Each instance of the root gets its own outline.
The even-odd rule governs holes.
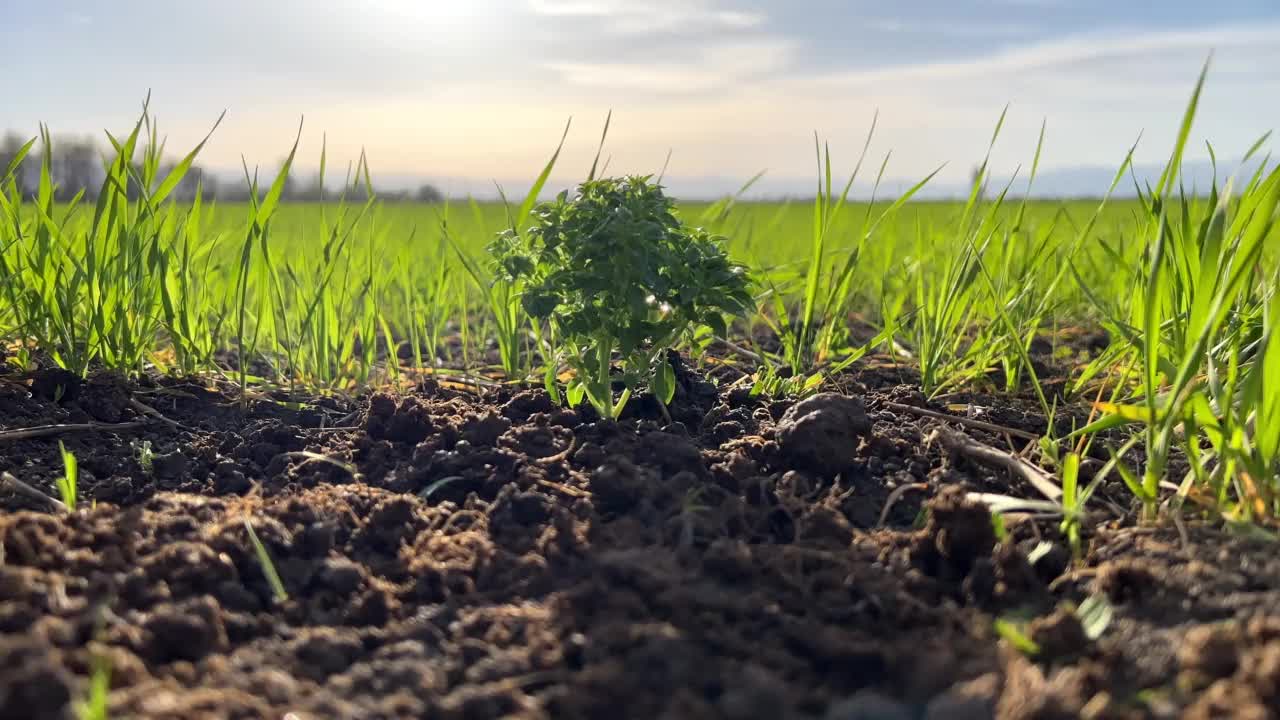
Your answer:
[[[66,505],[58,499],[53,498],[30,485],[18,479],[8,472],[0,472],[0,488],[6,488],[18,494],[45,504],[55,510],[63,512],[67,510]]]
[[[914,490],[927,490],[929,486],[925,483],[915,483],[901,486],[892,491],[886,500],[885,504],[878,519],[877,527],[884,527],[888,517],[893,507],[896,503],[906,492]]]
[[[331,465],[343,470],[352,476],[352,478],[358,480],[362,477],[355,466],[332,457],[318,453],[307,451],[294,451],[277,454],[274,459],[299,459],[303,461],[297,467],[313,462],[320,462]]]
[[[154,418],[163,423],[176,430],[183,431],[191,431],[193,430],[167,417],[153,408],[135,399],[130,399],[129,403],[131,407],[147,416]]]
[[[1008,471],[1026,482],[1051,501],[1060,502],[1062,495],[1062,490],[1047,473],[1020,457],[979,442],[961,433],[938,426],[926,439],[926,445],[939,442],[950,451],[966,456],[970,459],[986,465]]]
[[[1029,440],[1038,440],[1040,436],[1027,431],[963,417],[950,415],[932,410],[894,402],[885,402],[884,406],[889,409],[900,412],[904,412],[934,419],[951,422],[996,433],[1004,434]]]
[[[121,432],[139,429],[147,425],[146,421],[141,420],[119,423],[101,423],[95,422],[75,424],[57,424],[7,430],[0,431],[0,442],[56,436],[81,432]]]
[[[581,490],[559,483],[546,479],[539,479],[535,482],[540,486],[556,491],[575,499],[585,498],[590,496],[590,494]]]
[[[531,460],[536,464],[546,466],[560,462],[567,459],[576,448],[576,437],[570,429],[566,428],[562,428],[569,437],[566,447],[561,451],[549,456],[534,458]]]

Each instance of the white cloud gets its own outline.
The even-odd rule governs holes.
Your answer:
[[[585,62],[559,61],[547,63],[545,67],[557,73],[570,85],[598,88],[626,89],[665,94],[679,94],[698,93],[735,86],[747,80],[781,70],[787,66],[793,54],[794,42],[779,38],[760,37],[756,39],[714,44],[698,50],[696,56],[685,62]]]
[[[535,14],[563,18],[587,18],[599,21],[610,31],[627,34],[643,34],[674,31],[739,30],[754,28],[763,24],[768,19],[763,14],[726,8],[717,3],[699,0],[565,0],[528,0],[530,8]]]
[[[940,80],[1015,74],[1048,68],[1061,68],[1095,61],[1143,57],[1163,52],[1200,50],[1204,52],[1231,47],[1272,46],[1280,42],[1280,23],[1266,22],[1244,26],[1223,26],[1201,30],[1185,30],[1154,32],[1130,32],[1118,31],[1072,36],[1001,50],[978,58],[893,66],[882,68],[831,73],[823,77],[825,84],[854,85],[887,81]]]
[[[1120,29],[1034,41],[1051,27],[1021,37],[1014,17],[992,41],[939,42],[938,38],[970,30],[931,19],[876,27],[871,17],[840,16],[850,32],[837,40],[795,21],[786,29],[771,16],[795,13],[775,0],[765,16],[726,0],[451,0],[449,22],[442,23],[433,4],[396,0],[395,11],[323,15],[324,25],[294,35],[287,53],[215,63],[201,52],[202,82],[192,90],[191,68],[110,57],[114,71],[153,89],[175,147],[194,145],[223,106],[232,110],[202,160],[213,166],[237,168],[241,152],[268,167],[290,146],[299,113],[307,113],[306,159],[318,158],[319,135],[327,130],[331,165],[368,149],[376,173],[471,177],[481,193],[496,176],[515,194],[514,179],[536,176],[570,116],[576,117],[557,177],[567,181],[580,177],[593,159],[604,112],[614,110],[608,146],[614,171],[654,172],[674,149],[669,178],[718,177],[726,191],[766,167],[766,184],[811,186],[813,130],[831,141],[838,169],[850,170],[874,110],[881,116],[869,159],[895,149],[887,177],[917,179],[948,160],[941,182],[962,182],[985,151],[1000,108],[1013,103],[995,155],[1002,174],[1031,158],[1043,117],[1049,122],[1042,168],[1117,164],[1139,131],[1146,129],[1142,147],[1162,161],[1202,60],[1211,48],[1218,49],[1189,153],[1203,153],[1202,138],[1212,139],[1221,159],[1237,155],[1280,117],[1280,75],[1265,68],[1280,67],[1280,20],[1162,32]],[[42,97],[28,95],[6,122],[25,128],[45,119],[65,131],[122,126],[136,110],[71,73],[69,83]],[[923,46],[937,59],[943,47],[964,45],[972,55],[920,62]],[[516,4],[525,9],[524,17],[496,19]],[[114,19],[97,13],[94,26]],[[978,30],[980,14],[967,19]],[[279,34],[273,25],[259,34]]]
[[[596,123],[607,109],[614,109],[608,148],[617,171],[653,172],[673,148],[670,179],[722,176],[725,190],[766,167],[768,188],[808,187],[812,166],[812,131],[831,141],[839,167],[851,168],[874,110],[881,114],[870,157],[877,162],[889,148],[894,150],[887,177],[918,179],[946,161],[939,183],[963,183],[974,161],[981,159],[1002,106],[1013,104],[994,156],[997,174],[1009,174],[1033,153],[1042,118],[1049,122],[1042,169],[1117,165],[1139,131],[1146,130],[1139,160],[1160,161],[1166,155],[1197,70],[1209,48],[1219,48],[1197,123],[1192,154],[1202,151],[1201,139],[1212,139],[1223,159],[1241,153],[1280,113],[1280,77],[1260,70],[1280,61],[1279,22],[1182,32],[1093,34],[993,50],[979,57],[865,70],[802,71],[802,41],[749,32],[650,62],[566,57],[541,65],[555,80],[494,85],[468,83],[433,89],[431,97],[398,104],[356,102],[307,121],[329,130],[332,152],[340,135],[367,146],[380,172],[435,171],[481,178],[504,177],[510,191],[523,168],[536,172],[570,115],[578,118],[562,159],[562,182],[577,178],[595,154]],[[262,123],[252,122],[227,147],[238,151],[258,140]],[[283,124],[269,146],[274,149],[292,129]],[[371,141],[370,117],[378,124]],[[510,132],[517,117],[522,132]]]
[[[838,70],[810,77],[775,82],[759,91],[772,94],[797,117],[834,118],[839,107],[878,107],[881,111],[881,140],[898,149],[894,164],[910,176],[924,170],[925,160],[953,160],[945,175],[947,181],[959,180],[972,158],[981,156],[1001,108],[1009,102],[1011,110],[994,155],[999,171],[1008,173],[1031,156],[1042,118],[1049,124],[1042,168],[1116,165],[1140,131],[1144,136],[1136,157],[1141,162],[1161,161],[1167,153],[1197,74],[1209,51],[1216,51],[1193,133],[1191,156],[1203,155],[1203,140],[1212,140],[1221,158],[1237,155],[1280,117],[1280,76],[1262,71],[1280,61],[1280,23],[1273,21],[1181,31],[1095,33],[1065,37],[998,50],[977,57],[858,70]]]
[[[1005,22],[977,22],[949,21],[937,22],[910,20],[897,17],[887,17],[868,20],[862,23],[862,27],[879,33],[884,33],[933,37],[933,38],[1022,37],[1034,35],[1039,31],[1037,27],[1029,24]]]

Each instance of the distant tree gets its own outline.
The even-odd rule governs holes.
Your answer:
[[[982,166],[974,166],[971,171],[970,178],[970,190],[981,181],[983,184],[979,191],[979,199],[983,198],[985,195],[986,189],[983,177],[983,170]]]
[[[215,174],[209,173],[201,169],[200,176],[200,183],[203,189],[203,197],[211,199],[218,198],[220,190],[220,184],[218,178]]]
[[[193,164],[179,182],[172,193],[176,200],[189,201],[194,199],[198,190],[207,183],[207,174],[199,165]],[[162,178],[167,176],[173,167],[169,167],[159,176]]]
[[[444,195],[438,188],[431,184],[423,184],[417,190],[414,196],[414,200],[420,203],[438,203],[444,201]]]
[[[50,174],[55,187],[55,199],[60,202],[68,201],[82,190],[88,199],[95,199],[105,175],[98,149],[91,138],[60,138],[52,141]]]
[[[296,194],[299,190],[297,180],[291,171],[285,178],[281,196],[285,200],[291,200],[295,199]]]
[[[249,188],[246,181],[242,180],[218,185],[215,197],[221,201],[234,203],[247,201],[250,197]]]
[[[3,180],[3,176],[27,140],[13,131],[5,133],[3,140],[0,140],[0,180]],[[24,196],[28,193],[26,168],[30,163],[30,155],[24,162],[15,169],[13,178],[20,196]]]
[[[140,200],[142,196],[141,180],[145,171],[141,162],[133,161],[127,178],[126,191],[128,199],[132,202]]]
[[[370,188],[364,184],[363,179],[354,183],[346,189],[346,196],[347,200],[354,203],[358,203],[367,201],[370,195]]]
[[[316,173],[308,184],[304,187],[296,191],[293,199],[306,202],[323,202],[327,196],[319,173]]]
[[[95,201],[105,178],[112,154],[104,155],[92,138],[58,137],[51,140],[49,170],[57,201],[66,202],[82,191],[87,200]],[[248,181],[219,183],[218,177],[193,163],[168,197],[187,203],[201,193],[207,199],[216,199],[225,202],[246,202],[251,195]],[[433,184],[423,183],[415,189],[378,190],[367,186],[361,176],[345,189],[345,198],[351,202],[364,202],[372,195],[385,202],[439,203],[445,200],[445,194]],[[318,173],[302,183],[291,172],[284,180],[281,200],[297,202],[324,202],[336,194],[324,188]],[[28,197],[35,190],[43,149],[37,145],[14,175],[19,192]],[[20,134],[9,131],[0,138],[0,174],[3,174],[26,141]],[[126,189],[129,198],[135,202],[143,196],[143,190],[139,185],[144,173],[140,156],[135,156]],[[153,180],[156,185],[170,174],[176,165],[174,160],[162,160]],[[275,173],[258,177],[255,171],[260,195],[265,196],[276,177]]]

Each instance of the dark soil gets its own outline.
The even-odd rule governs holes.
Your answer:
[[[1280,705],[1280,558],[1273,545],[1188,521],[1182,529],[1137,527],[1130,516],[1087,529],[1085,557],[1074,563],[1054,524],[1009,518],[1003,535],[966,490],[1036,498],[1031,487],[924,443],[936,420],[888,409],[887,402],[922,407],[1040,433],[1045,422],[1025,399],[969,393],[926,404],[908,369],[871,357],[838,383],[843,395],[794,403],[763,400],[682,367],[670,425],[652,400],[638,398],[622,423],[599,423],[588,410],[558,409],[542,391],[481,391],[429,382],[401,395],[246,404],[200,383],[159,380],[130,384],[105,374],[85,382],[53,372],[0,376],[0,429],[63,423],[147,421],[129,430],[96,429],[21,441],[0,437],[0,469],[51,495],[61,468],[58,439],[80,460],[81,508],[58,515],[25,494],[0,494],[0,719],[73,718],[94,667],[110,666],[112,718],[620,718],[826,719],[1278,717]],[[1107,597],[1115,617],[1098,640],[1091,640],[1071,608],[1095,593]],[[1016,623],[1041,649],[1033,658],[1017,652],[992,629],[997,617]],[[246,520],[273,560],[289,598],[276,598],[249,539]],[[980,442],[1017,451],[1027,442],[952,423]],[[1098,498],[1129,509],[1123,489],[1104,488]],[[1057,420],[1084,419],[1088,408],[1066,405]],[[178,426],[142,413],[140,402]]]

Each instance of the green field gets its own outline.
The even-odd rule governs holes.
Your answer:
[[[151,363],[177,363],[181,372],[209,371],[212,351],[238,348],[242,288],[245,312],[244,335],[257,338],[254,351],[277,361],[274,382],[296,379],[335,388],[368,378],[376,358],[353,352],[331,352],[345,345],[367,347],[369,338],[390,336],[399,344],[416,340],[425,359],[437,354],[451,365],[480,366],[457,354],[479,359],[488,339],[485,293],[459,260],[459,250],[483,262],[486,244],[507,225],[508,211],[501,203],[457,201],[440,205],[393,204],[364,207],[281,203],[263,236],[246,243],[253,210],[247,203],[197,206],[168,205],[145,225],[153,236],[130,248],[104,243],[88,252],[94,207],[57,205],[50,213],[58,227],[45,252],[23,249],[10,222],[5,259],[6,304],[0,319],[3,336],[66,339],[50,348],[67,366],[82,372],[94,361],[138,373]],[[1017,292],[1037,299],[1042,327],[1090,322],[1100,315],[1075,282],[1058,277],[1069,259],[1103,296],[1130,285],[1141,245],[1132,242],[1141,206],[1134,200],[1116,200],[1101,209],[1099,201],[1035,201],[979,210],[990,229],[971,228],[968,239],[985,244],[984,261],[998,272],[997,292]],[[822,293],[841,292],[828,316],[851,315],[882,329],[911,318],[917,286],[940,288],[964,251],[964,202],[918,202],[891,211],[888,204],[849,203],[832,217],[824,242],[819,276]],[[801,303],[814,243],[812,201],[679,204],[683,220],[722,235],[733,258],[755,270],[762,314],[746,321],[767,324],[777,297],[790,307]],[[952,323],[955,328],[990,325],[997,316],[990,289],[972,280]],[[13,209],[25,240],[38,241],[36,207],[31,202]],[[442,341],[446,323],[456,332],[463,317],[472,332],[465,349]],[[895,333],[900,345],[908,348],[913,325],[908,322]],[[313,348],[318,357],[288,356],[288,348]],[[830,287],[847,263],[851,272],[840,288]],[[180,357],[163,360],[153,351],[173,349]],[[837,355],[850,349],[837,341],[825,353]],[[1080,236],[1097,212],[1093,233]],[[1112,262],[1111,251],[1125,256],[1126,263]],[[61,247],[72,248],[71,256],[58,258]],[[145,291],[123,294],[125,286]]]
[[[757,393],[809,393],[868,353],[887,353],[918,368],[926,396],[976,386],[1032,396],[1050,418],[1058,402],[1084,398],[1107,400],[1098,429],[1126,422],[1144,427],[1119,454],[1141,447],[1143,462],[1114,462],[1148,510],[1153,509],[1161,482],[1203,489],[1233,511],[1253,515],[1277,508],[1277,459],[1280,453],[1280,345],[1275,210],[1280,194],[1280,174],[1266,166],[1200,197],[1182,196],[1177,176],[1195,109],[1193,101],[1164,177],[1137,200],[1024,201],[1025,183],[999,189],[981,172],[968,201],[847,203],[828,160],[819,166],[821,194],[788,204],[725,201],[680,206],[682,220],[722,235],[733,258],[750,268],[756,306],[718,340],[702,327],[680,345],[697,358],[710,349],[747,366]],[[31,368],[41,353],[78,375],[98,366],[133,373],[219,374],[245,392],[265,388],[342,393],[391,381],[407,371],[441,368],[510,381],[541,381],[558,349],[555,326],[531,322],[520,305],[519,286],[492,282],[485,246],[506,226],[528,229],[533,197],[503,205],[458,201],[436,207],[336,201],[322,206],[280,203],[281,180],[254,193],[261,201],[242,205],[183,204],[166,197],[186,165],[162,178],[160,157],[142,132],[125,141],[95,204],[55,205],[46,174],[34,202],[23,202],[10,182],[0,214],[0,331],[15,366]],[[1048,393],[1030,355],[1037,337],[1050,342],[1049,360],[1067,376]],[[1087,354],[1060,340],[1065,329],[1106,330],[1106,348]],[[1046,439],[1045,456],[1055,464],[1089,435]],[[1166,476],[1171,452],[1197,458],[1186,478]],[[1119,158],[1115,186],[1131,186],[1127,159]],[[850,181],[866,192],[876,178],[863,176]],[[151,188],[136,198],[125,189],[133,186]]]

